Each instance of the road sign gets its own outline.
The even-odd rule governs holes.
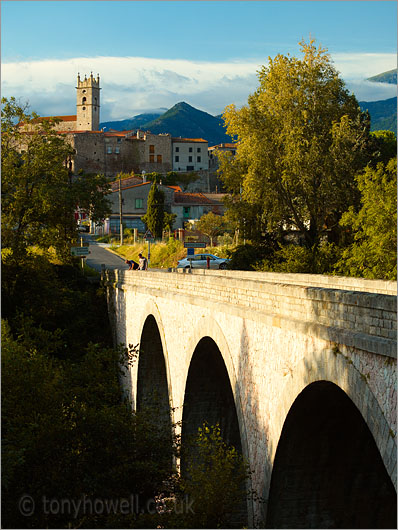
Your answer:
[[[194,256],[195,252],[195,249],[193,248],[188,248],[187,251],[187,257],[192,256]]]
[[[150,230],[149,229],[145,232],[144,237],[145,240],[149,240],[154,239],[154,238]]]
[[[71,247],[71,254],[74,256],[84,256],[89,254],[89,248],[85,246],[81,247]]]
[[[184,242],[184,248],[204,248],[206,247],[206,243],[202,242]]]

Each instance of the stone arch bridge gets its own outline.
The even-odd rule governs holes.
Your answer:
[[[173,423],[182,422],[182,437],[195,432],[204,421],[220,423],[224,438],[242,451],[253,471],[250,485],[263,501],[248,501],[246,520],[240,523],[247,526],[339,528],[396,528],[396,317],[395,283],[381,281],[308,275],[206,270],[173,271],[106,271],[103,278],[107,288],[109,311],[117,343],[140,344],[140,355],[124,382],[134,407],[138,407],[154,389],[173,410]]]

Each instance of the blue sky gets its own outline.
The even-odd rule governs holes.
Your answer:
[[[153,109],[168,108],[181,100],[212,114],[219,114],[231,102],[241,107],[258,85],[256,70],[278,53],[300,55],[298,42],[311,34],[322,46],[326,47],[347,85],[360,100],[384,99],[395,95],[395,87],[365,82],[367,77],[396,67],[397,19],[397,3],[393,1],[209,1],[42,1],[1,1],[2,94],[8,97],[12,95],[29,100],[32,109],[42,114],[75,114],[75,83],[77,73],[101,75],[102,96],[101,119],[120,119]]]

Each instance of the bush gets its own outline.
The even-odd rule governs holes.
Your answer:
[[[283,246],[277,251],[271,259],[264,259],[256,268],[256,270],[277,272],[296,273],[321,274],[332,274],[334,271],[334,267],[342,251],[335,244],[323,242],[319,247],[315,246],[311,249],[296,245],[289,245]]]

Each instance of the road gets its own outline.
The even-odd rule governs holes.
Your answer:
[[[87,255],[86,260],[86,264],[97,271],[101,273],[101,264],[104,264],[106,269],[128,269],[128,266],[123,259],[106,249],[112,245],[103,243],[98,243],[91,235],[84,233],[80,233],[84,243],[89,243],[89,248],[90,254]]]
[[[101,264],[104,264],[106,269],[110,269],[112,270],[117,269],[128,270],[128,266],[125,262],[124,259],[106,249],[112,245],[104,243],[99,243],[90,235],[86,233],[81,233],[80,235],[85,243],[89,243],[89,248],[90,254],[87,255],[86,260],[86,264],[93,269],[101,273]],[[147,270],[156,271],[167,272],[167,269],[150,268]]]

